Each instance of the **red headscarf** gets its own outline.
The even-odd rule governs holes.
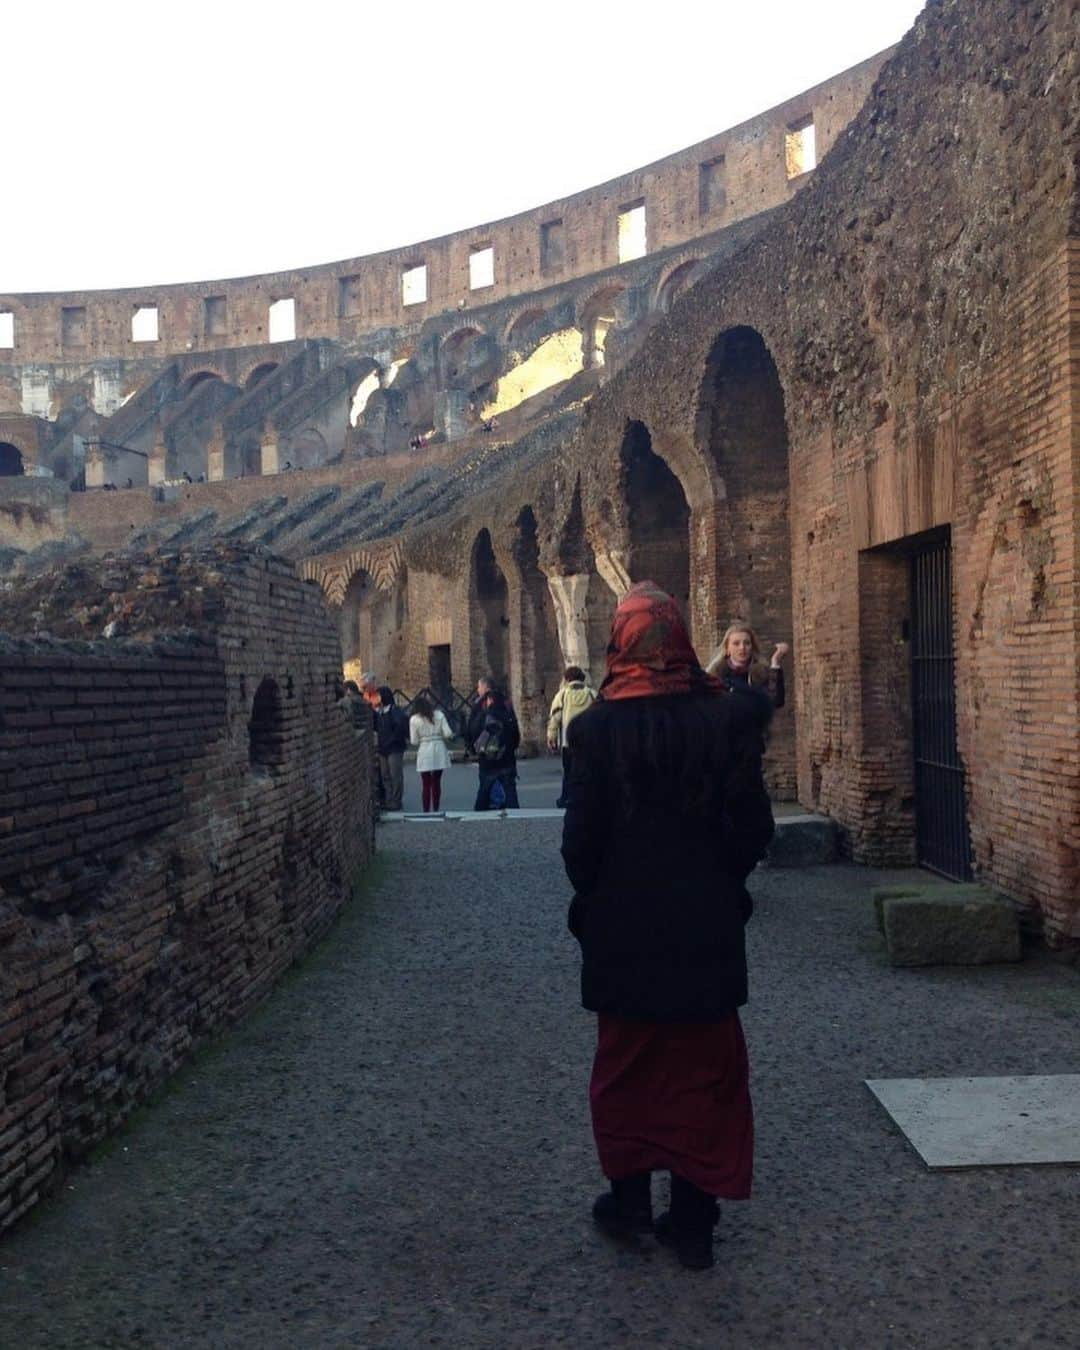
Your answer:
[[[632,586],[617,607],[607,654],[607,673],[599,691],[604,700],[696,692],[726,693],[721,680],[707,674],[700,666],[676,602],[654,582],[644,581]]]

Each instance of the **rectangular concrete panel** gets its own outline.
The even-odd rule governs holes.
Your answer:
[[[1080,1164],[1080,1074],[1044,1076],[866,1080],[868,1086],[930,1168],[948,1168],[1042,1164]]]

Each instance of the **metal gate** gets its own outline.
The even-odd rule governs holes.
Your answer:
[[[955,880],[971,879],[971,859],[963,765],[957,748],[950,541],[945,539],[923,547],[913,555],[911,577],[912,687],[917,855],[919,864]]]

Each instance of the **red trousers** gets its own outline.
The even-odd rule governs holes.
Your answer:
[[[423,812],[439,811],[441,796],[441,781],[443,770],[421,772],[422,798]]]

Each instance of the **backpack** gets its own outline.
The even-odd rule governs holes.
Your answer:
[[[482,761],[495,762],[505,755],[504,728],[503,720],[490,711],[486,715],[482,730],[476,741],[475,748],[478,756]]]

